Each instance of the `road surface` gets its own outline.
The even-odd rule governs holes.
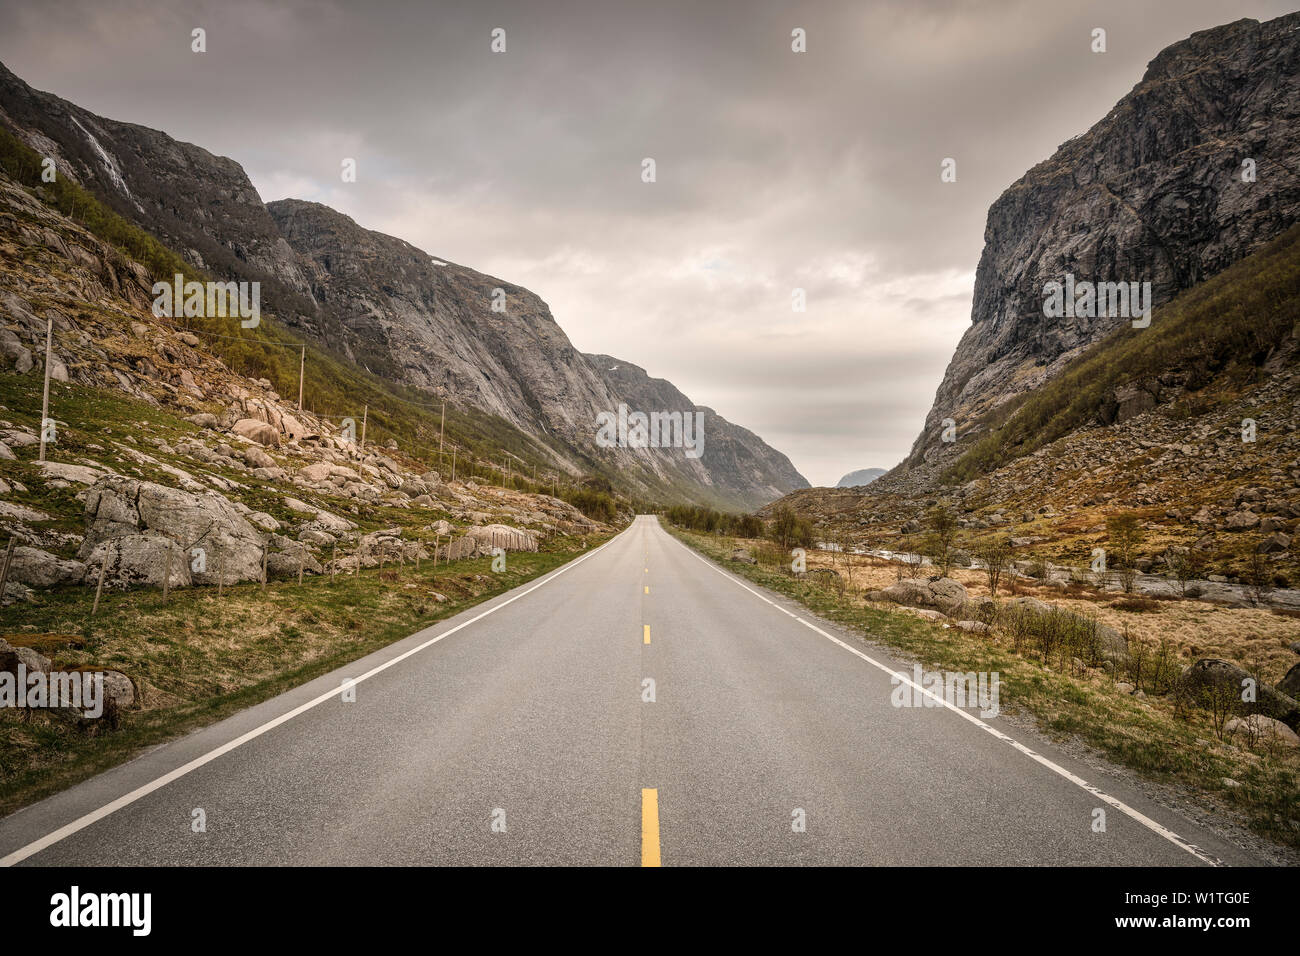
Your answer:
[[[893,706],[890,670],[913,673],[884,650],[816,619],[796,604],[744,582],[675,541],[652,517],[642,517],[610,542],[550,574],[234,717],[178,740],[0,821],[0,856],[7,865],[742,864],[1165,865],[1250,864],[1262,861],[1146,796],[1126,777],[1079,762],[1024,729],[969,708]]]

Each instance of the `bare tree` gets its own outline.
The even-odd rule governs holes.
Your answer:
[[[926,525],[929,530],[928,549],[944,577],[949,574],[952,564],[952,555],[957,532],[957,521],[951,511],[941,505],[933,505],[926,514]]]
[[[1107,517],[1106,523],[1109,548],[1120,584],[1125,593],[1132,593],[1137,574],[1136,563],[1139,548],[1145,539],[1145,532],[1138,523],[1136,515],[1130,511]]]
[[[978,542],[975,548],[976,556],[984,563],[990,592],[993,597],[997,596],[999,582],[1009,563],[1012,551],[1009,539],[1001,535],[991,535]]]
[[[1186,598],[1188,584],[1200,574],[1202,560],[1200,554],[1187,547],[1172,546],[1166,553],[1166,563],[1180,587],[1180,594]]]

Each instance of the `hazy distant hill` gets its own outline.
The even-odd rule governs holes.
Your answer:
[[[836,488],[846,488],[867,485],[887,472],[884,468],[867,468],[848,473],[838,481]]]

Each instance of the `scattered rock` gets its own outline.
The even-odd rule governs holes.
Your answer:
[[[1241,736],[1250,741],[1268,742],[1275,743],[1288,748],[1300,748],[1300,736],[1282,721],[1260,714],[1252,714],[1246,717],[1236,717],[1228,720],[1224,727],[1225,736]]]
[[[240,436],[268,447],[280,447],[280,436],[278,431],[272,426],[256,419],[241,419],[232,424],[231,431]]]

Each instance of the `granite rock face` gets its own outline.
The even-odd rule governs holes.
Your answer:
[[[1219,272],[1279,235],[1300,219],[1300,16],[1297,12],[1263,23],[1245,19],[1198,33],[1165,49],[1150,63],[1143,79],[1098,123],[1026,173],[993,204],[987,218],[985,247],[977,270],[971,324],[958,345],[905,467],[935,460],[958,447],[941,441],[944,419],[953,419],[962,435],[979,415],[1045,382],[1084,349],[1131,319],[1124,317],[1045,317],[1044,284],[1070,276],[1092,282],[1151,282],[1152,322],[1159,322],[1159,304]],[[1243,181],[1244,161],[1254,160],[1254,182]]]

